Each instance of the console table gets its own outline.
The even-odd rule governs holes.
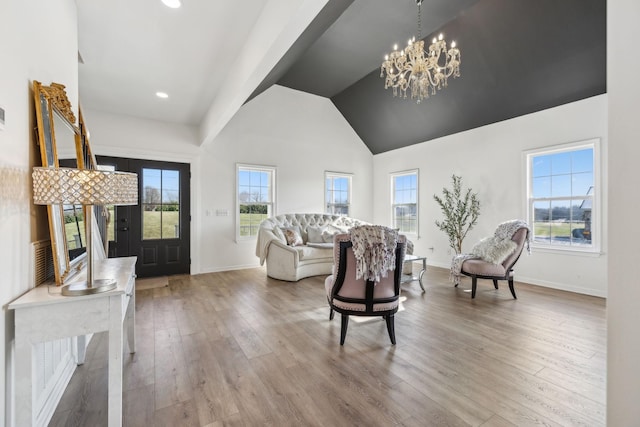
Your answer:
[[[94,260],[95,278],[116,278],[118,288],[106,292],[83,296],[62,296],[59,288],[45,284],[36,287],[9,304],[9,309],[15,310],[15,405],[17,426],[30,426],[35,424],[36,416],[33,405],[35,395],[34,388],[34,374],[33,344],[77,336],[81,336],[102,331],[108,331],[108,426],[122,426],[122,388],[123,366],[122,356],[124,335],[126,335],[130,353],[135,352],[135,257]]]
[[[425,291],[423,284],[422,279],[427,267],[426,262],[427,258],[422,256],[411,255],[407,254],[409,255],[405,255],[404,263],[422,262],[422,268],[418,276],[413,276],[413,272],[411,275],[402,275],[407,277],[402,277],[401,283],[405,283],[417,280],[419,281],[419,284],[423,292]]]

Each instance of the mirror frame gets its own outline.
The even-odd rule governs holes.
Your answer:
[[[64,84],[53,83],[49,86],[45,86],[34,80],[33,85],[36,119],[42,166],[53,168],[59,167],[57,148],[53,115],[56,114],[67,123],[73,132],[77,155],[82,151],[80,129],[75,125],[76,119],[66,93]],[[75,268],[79,270],[82,266],[82,262],[86,257],[86,253],[70,262],[68,246],[66,236],[62,205],[47,205],[48,217],[52,248],[55,279],[56,285],[62,285],[69,278],[71,271]],[[82,162],[78,156],[78,165]]]

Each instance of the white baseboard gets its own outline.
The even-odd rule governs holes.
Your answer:
[[[581,294],[598,297],[607,298],[606,291],[598,289],[594,289],[581,287],[577,287],[557,282],[546,281],[528,277],[524,276],[517,276],[516,281],[529,284],[576,293]]]
[[[595,289],[573,286],[558,282],[548,281],[538,279],[525,276],[517,275],[516,280],[517,282],[555,289],[592,296],[607,298],[606,291]],[[450,270],[450,264],[445,264],[435,262],[437,263],[428,263],[428,266],[442,268],[446,270]]]
[[[440,268],[448,270],[450,269],[450,263],[442,263],[434,262],[436,263],[430,262],[427,258],[427,263],[428,267],[431,266]]]
[[[237,270],[253,268],[265,268],[262,266],[257,266],[254,264],[249,265],[244,265],[228,266],[220,268],[220,267],[202,267],[198,273],[191,273],[194,274],[200,274],[220,272]]]

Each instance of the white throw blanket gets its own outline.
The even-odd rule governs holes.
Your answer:
[[[452,260],[450,272],[450,280],[456,284],[456,287],[459,283],[462,269],[462,265],[466,260],[473,259],[477,259],[481,258],[472,254],[462,253],[464,254],[460,254],[453,256]]]
[[[528,254],[531,254],[530,245],[530,241],[531,229],[525,221],[515,219],[503,222],[498,225],[493,235],[498,239],[503,240],[511,240],[514,234],[521,228],[525,228],[528,230],[525,242]],[[450,272],[450,280],[456,284],[459,284],[460,277],[461,275],[462,265],[466,260],[473,259],[480,259],[480,257],[474,254],[464,253],[463,254],[459,254],[453,257]]]
[[[531,230],[529,226],[525,221],[516,219],[517,220],[512,220],[506,221],[498,225],[495,231],[494,236],[500,239],[511,239],[516,232],[521,228],[526,228],[528,231],[525,242],[528,254],[531,254],[530,243]]]
[[[378,225],[364,225],[351,228],[349,232],[353,247],[354,255],[356,259],[356,279],[372,280],[378,283],[382,277],[387,277],[387,272],[391,270],[395,270],[396,257],[395,252],[398,240],[398,232],[390,228]]]

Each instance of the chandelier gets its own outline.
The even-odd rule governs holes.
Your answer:
[[[385,89],[393,87],[393,95],[407,98],[407,90],[410,89],[411,99],[416,99],[418,104],[423,99],[428,98],[431,90],[431,95],[435,95],[437,90],[447,87],[447,80],[451,75],[455,78],[460,76],[460,51],[456,46],[455,42],[451,42],[451,47],[447,51],[447,44],[442,35],[433,39],[428,51],[424,51],[424,42],[421,35],[421,5],[423,0],[416,0],[418,8],[418,40],[414,37],[408,41],[407,48],[398,52],[398,46],[394,45],[394,50],[390,55],[386,55],[381,67],[381,77],[385,77]]]

